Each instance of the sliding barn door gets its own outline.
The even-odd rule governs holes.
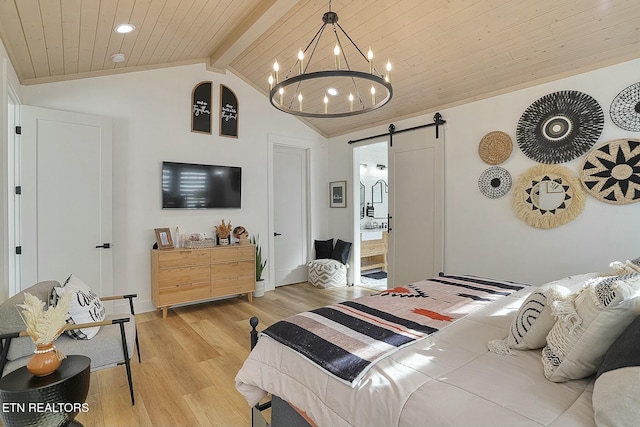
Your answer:
[[[435,136],[435,128],[429,127],[394,135],[392,143],[389,148],[389,210],[388,287],[400,286],[437,275],[443,268],[443,224],[444,190],[443,157],[444,131],[440,126],[438,140]]]

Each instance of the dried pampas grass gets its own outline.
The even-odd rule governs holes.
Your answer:
[[[53,343],[64,330],[66,326],[72,297],[70,293],[63,293],[56,306],[45,310],[45,303],[40,300],[32,294],[25,292],[25,304],[17,304],[18,307],[22,308],[21,317],[27,327],[26,331],[36,345],[43,345]]]

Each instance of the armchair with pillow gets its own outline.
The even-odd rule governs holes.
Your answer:
[[[105,297],[100,298],[85,284],[72,274],[62,287],[57,281],[46,281],[40,282],[13,296],[0,305],[0,377],[25,365],[33,353],[35,346],[31,338],[26,334],[25,325],[20,315],[19,308],[15,305],[24,303],[24,293],[28,292],[43,301],[55,306],[59,297],[65,292],[73,292],[74,296],[70,313],[70,320],[65,332],[55,342],[56,348],[66,355],[85,355],[91,359],[91,371],[124,364],[126,368],[132,404],[135,404],[132,381],[130,362],[135,344],[139,362],[141,361],[133,303],[136,294]],[[129,301],[130,313],[110,315],[105,315],[103,302],[124,299]]]

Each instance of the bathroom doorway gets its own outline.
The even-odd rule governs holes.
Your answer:
[[[359,219],[356,229],[359,229],[359,237],[357,241],[360,246],[360,286],[378,290],[387,290],[388,210],[389,193],[388,178],[388,141],[383,141],[358,147],[359,167],[359,188],[360,192]]]

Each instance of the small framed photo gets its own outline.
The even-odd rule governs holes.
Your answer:
[[[174,248],[174,245],[172,239],[171,233],[169,228],[156,228],[155,231],[158,249],[170,249]]]
[[[330,208],[347,208],[347,196],[346,181],[336,181],[330,183]]]

